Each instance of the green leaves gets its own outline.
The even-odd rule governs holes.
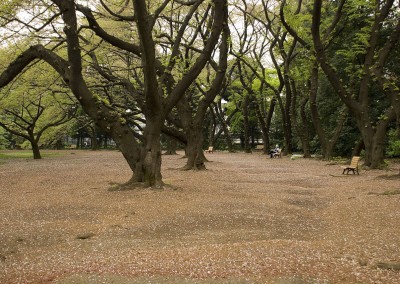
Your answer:
[[[66,121],[72,113],[71,108],[75,104],[69,93],[65,89],[61,80],[57,74],[46,64],[37,62],[35,70],[31,69],[26,70],[19,78],[18,82],[14,83],[7,89],[0,89],[0,110],[2,127],[13,134],[21,136],[27,139],[30,134],[29,131],[33,131],[34,138],[39,140],[44,131],[51,127],[59,128],[58,122]],[[56,128],[51,131],[56,134]]]
[[[0,3],[0,15],[3,16],[11,16],[15,15],[18,11],[21,5],[27,1],[21,0],[2,0]]]

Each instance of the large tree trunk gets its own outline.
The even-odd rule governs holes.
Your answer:
[[[380,121],[375,127],[370,124],[369,119],[368,113],[362,116],[356,118],[364,142],[365,148],[365,160],[364,164],[369,167],[374,168],[380,168],[384,163],[384,155],[386,131],[388,125],[395,115],[394,109],[391,113],[388,118]]]
[[[38,144],[35,142],[32,143],[32,140],[31,143],[33,154],[33,158],[36,159],[40,159],[42,158],[40,152]]]
[[[187,158],[186,164],[183,168],[184,170],[188,170],[192,169],[197,170],[205,169],[204,163],[206,160],[204,156],[202,147],[204,139],[202,129],[202,125],[203,120],[199,120],[199,123],[195,123],[193,118],[192,109],[186,97],[183,97],[180,101],[177,106],[181,123],[186,136],[187,142],[185,150],[185,158]]]
[[[185,157],[187,158],[187,162],[183,169],[186,170],[194,169],[195,170],[202,170],[206,168],[204,163],[208,160],[204,157],[203,146],[204,137],[202,129],[205,113],[205,112],[200,113],[200,107],[201,109],[203,104],[201,102],[194,119],[192,116],[192,110],[189,104],[189,102],[184,96],[178,104],[178,109],[181,122],[186,136],[187,142],[185,153]]]
[[[28,140],[31,144],[33,154],[33,158],[36,159],[40,159],[42,158],[41,155],[39,147],[38,142],[35,138],[34,140],[33,133],[28,135],[32,138]]]
[[[139,145],[129,127],[125,125],[121,125],[117,123],[116,124],[108,129],[105,127],[100,127],[104,130],[107,130],[109,135],[115,142],[118,148],[121,152],[128,164],[133,173],[134,177],[137,163],[140,158],[140,149]]]
[[[187,170],[192,169],[197,170],[201,170],[205,169],[205,161],[206,161],[202,147],[203,143],[203,139],[204,139],[201,127],[192,125],[194,127],[187,129],[186,133],[188,142],[186,147],[187,163],[183,169]]]
[[[163,92],[160,87],[158,82],[156,66],[157,65],[155,45],[152,35],[152,31],[153,27],[151,21],[146,1],[142,0],[134,0],[133,4],[135,11],[135,16],[142,54],[141,60],[143,66],[145,102],[144,111],[146,122],[146,126],[144,130],[144,141],[141,153],[141,160],[139,164],[137,176],[138,180],[148,186],[162,189],[163,185],[161,171],[161,143],[160,139],[161,133],[161,129],[168,111],[164,112],[165,110],[162,103],[162,96]]]
[[[33,158],[36,159],[41,159],[41,156],[39,147],[38,142],[40,140],[36,139],[35,139],[33,131],[30,129],[29,128],[28,133],[29,139],[28,139],[31,145],[33,154]]]
[[[162,180],[161,169],[161,147],[160,138],[161,132],[162,118],[159,114],[150,118],[148,118],[146,126],[144,130],[144,140],[140,152],[140,158],[137,164],[135,172],[134,181],[142,183],[146,186],[154,188],[161,188],[165,185]]]

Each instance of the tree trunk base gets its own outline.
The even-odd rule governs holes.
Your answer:
[[[172,187],[171,185],[167,185],[163,182],[161,181],[156,184],[152,186],[149,186],[149,184],[145,182],[139,182],[133,177],[132,179],[125,183],[119,184],[120,183],[114,184],[107,190],[110,191],[120,191],[141,190],[145,189],[158,190],[162,190],[167,188],[168,187]]]
[[[186,171],[190,170],[194,170],[197,171],[206,170],[206,167],[204,163],[200,163],[202,164],[192,165],[186,164],[185,166],[180,169]]]
[[[178,155],[176,151],[165,151],[167,152],[163,153],[163,155]]]

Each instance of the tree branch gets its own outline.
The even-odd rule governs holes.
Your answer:
[[[32,46],[17,57],[3,72],[0,76],[0,88],[4,87],[20,74],[30,63],[37,59],[41,59],[45,61],[50,65],[58,72],[65,82],[68,82],[70,75],[69,66],[66,60],[65,60],[53,52],[45,48],[41,45]]]

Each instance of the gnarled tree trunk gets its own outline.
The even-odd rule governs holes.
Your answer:
[[[188,169],[201,170],[205,169],[205,164],[206,159],[202,148],[204,139],[202,131],[202,127],[198,125],[197,126],[193,125],[193,127],[189,128],[186,132],[188,143],[186,148],[187,162],[183,169],[190,170]]]

